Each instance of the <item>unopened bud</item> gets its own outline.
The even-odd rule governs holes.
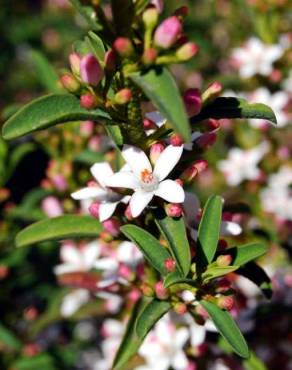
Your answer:
[[[119,55],[126,58],[132,56],[134,52],[134,49],[130,39],[124,37],[120,37],[116,39],[114,43],[114,48]]]
[[[94,128],[94,122],[89,120],[85,121],[80,124],[80,132],[82,136],[87,137],[91,136],[93,134]]]
[[[189,89],[184,93],[183,98],[187,112],[189,117],[191,117],[198,114],[201,110],[202,106],[202,102],[201,95],[199,89]]]
[[[71,69],[74,74],[78,76],[80,75],[80,63],[81,59],[79,54],[75,53],[71,53],[69,56],[69,61]]]
[[[229,296],[223,296],[219,298],[218,297],[217,304],[219,308],[223,309],[230,311],[233,307],[234,305],[234,301],[233,297]]]
[[[179,303],[175,303],[175,305],[173,307],[174,311],[178,314],[180,315],[184,315],[187,311],[187,307],[186,304],[185,304],[181,302],[177,302]]]
[[[113,49],[109,49],[106,53],[104,58],[105,68],[109,71],[114,71],[116,67],[116,61],[117,57],[116,53]]]
[[[184,144],[184,141],[182,137],[178,134],[173,134],[170,138],[170,144],[174,146],[180,146]]]
[[[168,291],[164,286],[162,281],[155,283],[155,291],[157,298],[163,300],[167,299],[169,295]]]
[[[166,269],[168,272],[172,272],[174,271],[176,267],[176,263],[174,259],[172,258],[168,258],[164,261],[164,265]]]
[[[131,211],[130,206],[128,205],[124,213],[125,217],[130,221],[134,219],[134,218]]]
[[[174,45],[182,31],[182,25],[178,18],[176,16],[172,16],[163,21],[158,27],[155,32],[154,37],[154,41],[157,46],[164,49],[167,49]]]
[[[198,45],[192,42],[188,42],[183,45],[176,51],[176,55],[179,61],[183,61],[182,62],[190,60],[192,57],[196,55],[199,49]]]
[[[63,214],[63,210],[59,200],[55,197],[53,196],[48,196],[42,200],[42,209],[46,214],[49,217],[55,217],[59,216]]]
[[[95,56],[93,54],[89,54],[81,58],[80,65],[80,74],[82,81],[88,84],[93,86],[97,86],[102,79],[104,75],[104,72]]]
[[[219,96],[222,91],[223,87],[222,87],[221,83],[220,83],[216,81],[209,85],[209,86],[204,92],[202,96],[202,99],[204,104],[208,102],[208,103],[212,101],[217,97]]]
[[[132,93],[130,89],[126,88],[124,88],[116,93],[114,98],[114,102],[119,105],[127,104],[132,98]]]
[[[200,136],[195,142],[201,149],[206,149],[213,145],[215,143],[216,139],[217,138],[216,133],[212,132],[208,133],[207,133]]]
[[[165,147],[164,143],[160,142],[156,142],[158,143],[153,144],[150,149],[150,159],[153,165],[154,164],[155,164],[158,158],[163,151],[164,151]]]
[[[157,7],[148,7],[143,13],[142,17],[145,27],[146,28],[153,29],[156,25],[158,21],[158,10],[155,8]]]
[[[165,206],[165,209],[167,216],[172,217],[181,217],[183,213],[183,208],[181,204],[174,203],[170,203]]]
[[[95,96],[96,95],[89,94],[85,94],[80,97],[80,103],[81,107],[82,107],[89,110],[92,109],[96,108],[97,104],[98,104],[97,99]]]
[[[212,118],[207,121],[207,126],[210,131],[212,131],[218,129],[220,127],[220,123],[219,120],[213,119]]]
[[[216,292],[218,292],[223,293],[231,289],[231,282],[226,278],[222,278],[220,281],[216,282],[217,286],[216,288]]]
[[[232,256],[227,254],[228,255],[222,255],[218,256],[218,258],[216,260],[218,266],[222,267],[229,266],[232,262]]]
[[[107,231],[114,237],[118,236],[120,232],[120,226],[121,226],[118,220],[114,218],[112,218],[107,220],[102,223],[105,230]]]
[[[142,57],[142,60],[144,64],[149,65],[154,64],[157,57],[157,51],[153,48],[149,48],[145,50]]]
[[[164,6],[164,1],[162,0],[151,0],[150,3],[151,5],[155,6],[158,12],[161,13],[162,13]]]
[[[183,6],[179,7],[178,9],[176,9],[174,14],[178,17],[182,17],[183,18],[187,17],[187,16],[189,12],[189,10],[187,6]]]
[[[154,292],[153,288],[146,284],[147,283],[142,283],[142,286],[141,284],[140,288],[144,296],[148,297],[152,297],[154,296]]]
[[[133,278],[133,273],[130,268],[130,267],[125,264],[121,263],[118,269],[118,275],[123,278],[127,280],[131,280],[132,276]]]
[[[151,120],[146,118],[146,119],[143,120],[143,126],[145,130],[149,130],[152,129],[152,130],[157,128],[156,124]]]
[[[64,74],[66,75],[61,76],[60,81],[65,89],[69,92],[74,93],[78,92],[80,88],[80,84],[78,80],[73,76],[69,74]]]
[[[93,216],[95,218],[99,218],[99,213],[100,203],[96,202],[92,202],[88,209],[88,210],[91,216]]]

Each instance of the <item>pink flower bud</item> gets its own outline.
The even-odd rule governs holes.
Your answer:
[[[183,209],[181,204],[171,203],[169,204],[167,204],[165,208],[166,214],[170,217],[181,217],[181,216],[183,213]]]
[[[63,175],[59,174],[54,174],[51,179],[53,183],[57,190],[61,191],[65,191],[68,187],[68,185],[67,181]]]
[[[189,116],[191,117],[198,114],[201,110],[202,106],[202,102],[201,95],[199,89],[189,89],[184,93],[183,98],[188,115]]]
[[[182,27],[181,23],[177,17],[176,16],[172,16],[163,21],[158,27],[154,35],[154,41],[157,46],[164,49],[167,49],[174,45],[182,31]]]
[[[216,133],[212,132],[208,133],[207,133],[199,137],[195,142],[201,149],[206,149],[213,145],[215,143],[216,139],[217,138]]]
[[[229,266],[232,262],[232,256],[227,254],[228,255],[222,255],[218,256],[218,258],[216,260],[218,266],[222,267]]]
[[[142,17],[145,27],[148,28],[153,29],[156,25],[158,21],[158,11],[156,7],[148,7],[143,13]]]
[[[141,287],[140,285],[140,288],[144,296],[151,297],[155,296],[154,295],[154,290],[150,286],[145,283],[142,283]]]
[[[143,63],[147,65],[149,65],[154,64],[157,57],[157,51],[153,48],[149,48],[144,51],[142,58]]]
[[[176,9],[174,14],[179,17],[183,17],[183,18],[187,17],[189,12],[189,8],[186,6],[182,6],[180,7],[177,9]]]
[[[156,129],[157,127],[153,121],[149,119],[147,119],[147,118],[143,120],[143,125],[145,130]]]
[[[124,37],[120,37],[116,39],[114,43],[114,48],[119,55],[126,58],[131,56],[134,52],[133,46],[130,40],[130,39]]]
[[[231,286],[231,282],[226,278],[221,279],[218,283],[217,281],[217,287],[216,292],[224,293],[225,292],[229,290],[230,290]]]
[[[59,216],[63,214],[63,210],[59,201],[56,197],[52,196],[47,196],[49,197],[44,198],[42,202],[42,209],[48,217],[55,217]]]
[[[181,178],[185,184],[190,184],[194,179],[197,175],[198,173],[197,168],[193,165],[191,165],[182,173]]]
[[[212,119],[212,118],[208,120],[207,123],[207,128],[211,131],[218,129],[220,126],[220,122],[218,120],[214,119]]]
[[[69,56],[70,67],[71,67],[72,72],[78,76],[79,76],[80,72],[80,63],[81,59],[79,54],[75,53],[71,53]]]
[[[131,280],[130,279],[132,275],[132,272],[130,268],[125,264],[120,264],[118,271],[119,276],[127,280]]]
[[[158,158],[163,151],[164,151],[165,147],[164,143],[160,142],[156,142],[158,143],[153,144],[150,149],[150,157],[152,164],[155,164]]]
[[[222,88],[222,84],[216,81],[209,85],[209,86],[204,92],[202,96],[202,99],[204,103],[212,100],[219,96],[222,91],[223,87]]]
[[[134,219],[131,212],[130,206],[128,205],[126,209],[124,214],[126,218],[130,221]]]
[[[93,134],[94,126],[94,122],[89,120],[82,122],[80,126],[80,131],[81,135],[87,137],[92,135]]]
[[[140,299],[141,295],[141,292],[137,289],[133,289],[129,294],[128,296],[130,300],[130,301],[135,302],[136,302]]]
[[[176,267],[176,263],[174,259],[172,258],[168,258],[164,261],[164,265],[166,269],[168,272],[172,272],[174,271]]]
[[[173,134],[170,138],[170,144],[174,146],[180,146],[184,144],[184,141],[182,137],[178,134]]]
[[[233,308],[234,304],[234,300],[233,297],[229,296],[223,296],[219,298],[218,297],[217,303],[218,307],[222,308],[220,309],[225,309],[229,311]]]
[[[4,264],[0,264],[0,280],[2,280],[6,278],[9,274],[10,271],[9,266],[8,266]]]
[[[124,88],[116,93],[114,99],[115,103],[119,105],[127,104],[132,98],[132,93],[130,89],[126,88]]]
[[[112,218],[103,222],[103,226],[106,231],[107,231],[114,237],[118,236],[120,232],[120,226],[121,226],[118,220],[114,218]]]
[[[189,60],[196,55],[199,49],[198,45],[192,42],[188,42],[183,45],[176,51],[176,55],[179,60],[183,62],[183,61],[187,61]]]
[[[162,300],[167,299],[169,295],[168,291],[164,286],[162,281],[160,281],[155,284],[155,292],[157,297]]]
[[[93,216],[95,218],[99,218],[99,211],[100,203],[96,202],[92,202],[88,209],[88,210],[92,217]]]
[[[104,61],[106,69],[109,71],[114,71],[116,67],[117,56],[115,51],[112,49],[110,49],[106,52]]]
[[[186,304],[182,303],[183,302],[180,302],[176,303],[173,307],[174,311],[179,315],[183,315],[187,312],[187,308]]]
[[[164,1],[162,0],[151,0],[150,3],[151,5],[155,6],[158,12],[161,13],[163,12],[164,5]]]
[[[104,74],[102,69],[98,61],[94,55],[92,54],[88,54],[81,59],[80,66],[80,74],[82,81],[88,84],[93,86],[97,86],[102,79]]]
[[[73,76],[69,74],[64,74],[66,75],[61,76],[60,81],[64,88],[69,92],[74,93],[78,92],[80,88],[80,84],[77,79]]]
[[[92,109],[94,109],[97,105],[97,100],[95,96],[91,94],[85,94],[80,97],[80,103],[81,107],[82,107],[89,110]]]

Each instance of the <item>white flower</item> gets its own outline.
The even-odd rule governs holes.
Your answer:
[[[68,317],[74,314],[81,307],[86,303],[88,302],[90,298],[90,294],[88,290],[84,289],[76,289],[71,292],[64,297],[62,301],[60,311],[62,316],[64,317]]]
[[[249,95],[248,99],[250,103],[260,103],[265,104],[273,109],[277,119],[277,127],[284,127],[289,121],[289,114],[285,112],[285,108],[289,101],[289,94],[283,91],[279,91],[272,94],[267,88],[262,87],[256,90],[251,94]],[[254,127],[260,127],[266,124],[267,120],[253,119],[249,119],[249,123]]]
[[[90,170],[93,176],[97,180],[98,184],[84,188],[71,194],[72,198],[76,200],[94,199],[100,202],[99,213],[99,218],[101,222],[105,221],[112,216],[118,204],[121,202],[126,204],[130,198],[121,195],[107,188],[105,183],[107,178],[113,175],[113,172],[109,164],[105,162],[101,163],[97,163],[92,166]]]
[[[290,70],[288,77],[283,81],[282,86],[285,91],[291,94],[292,94],[292,70]]]
[[[240,76],[244,78],[248,78],[253,76],[257,74],[268,76],[273,70],[273,63],[280,58],[283,54],[285,49],[279,44],[275,45],[267,45],[262,43],[258,38],[252,37],[245,43],[244,47],[234,49],[231,57],[236,64],[239,68],[239,72]]]
[[[170,319],[168,315],[166,315],[158,322],[148,335],[139,350],[139,354],[143,357],[146,362],[146,365],[139,366],[136,370],[168,370],[170,366],[175,370],[185,370],[188,364],[188,360],[184,352],[183,348],[189,338],[189,333],[188,329],[184,327],[177,329]]]
[[[291,188],[292,182],[292,168],[287,166],[283,166],[278,172],[270,176],[268,182],[268,187],[263,190],[260,195],[264,210],[270,212],[276,214],[279,218],[292,221],[292,192]]]
[[[267,142],[263,142],[258,146],[248,150],[244,150],[237,148],[233,148],[229,151],[228,156],[226,160],[219,161],[218,167],[224,174],[228,185],[232,186],[236,186],[240,184],[243,180],[253,180],[257,179],[260,174],[260,170],[257,166],[263,157],[269,150],[269,146]]]
[[[106,185],[110,187],[127,188],[134,190],[130,200],[130,209],[133,217],[138,217],[150,202],[154,196],[160,197],[169,202],[180,203],[184,202],[184,191],[181,186],[174,181],[165,179],[173,169],[178,162],[183,152],[183,146],[177,147],[170,145],[160,154],[153,169],[151,164],[145,153],[140,149],[133,146],[124,145],[122,152],[123,156],[131,171],[118,172],[106,180]]]
[[[94,241],[86,245],[79,247],[71,243],[65,243],[62,245],[60,253],[63,263],[55,267],[54,271],[57,275],[76,272],[85,272],[90,270],[94,267],[96,260],[100,253],[100,247],[99,243]]]

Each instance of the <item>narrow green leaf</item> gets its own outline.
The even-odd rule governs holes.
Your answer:
[[[244,361],[243,365],[245,370],[268,370],[267,368],[260,358],[258,358],[256,354],[253,352],[251,352],[251,355],[249,359]]]
[[[102,29],[102,27],[98,22],[96,14],[93,7],[89,5],[82,5],[81,1],[79,0],[69,0],[78,12],[84,17],[91,29],[98,31]]]
[[[102,61],[104,60],[105,52],[105,48],[103,42],[100,37],[96,34],[94,32],[90,31],[88,34],[88,37],[86,37],[86,41],[92,51],[97,58],[98,60]]]
[[[138,301],[135,305],[133,309],[129,320],[121,343],[113,363],[113,370],[118,370],[124,368],[124,366],[128,364],[130,359],[136,354],[139,348],[142,343],[144,338],[138,336],[135,329],[135,325],[137,318],[142,313],[144,309],[151,300],[151,299],[145,297]]]
[[[48,95],[35,100],[21,108],[17,113],[10,117],[4,125],[2,131],[4,139],[13,139],[24,135],[34,131],[43,129],[62,123],[83,120],[101,120],[101,121],[110,119],[110,115],[99,109],[89,111],[81,107],[78,98],[70,94],[57,94],[53,95]]]
[[[258,103],[254,104],[249,104],[245,99],[232,97],[219,97],[210,104],[203,108],[200,114],[191,118],[191,123],[196,123],[204,120],[210,118],[220,119],[227,118],[235,118],[258,119],[262,119],[267,120],[275,124],[277,123],[276,117],[272,109],[266,105]]]
[[[157,69],[152,69],[145,72],[137,72],[130,74],[130,78],[143,90],[146,95],[154,104],[167,120],[172,124],[174,129],[184,138],[186,142],[190,141],[190,136],[191,132],[189,122],[181,96],[176,84],[170,72],[165,68],[161,68]]]
[[[0,325],[0,343],[1,347],[3,346],[11,350],[16,350],[16,351],[21,349],[22,345],[21,341],[15,336],[13,332],[1,324]]]
[[[89,149],[85,149],[77,155],[76,154],[75,161],[77,162],[89,165],[93,165],[94,163],[101,162],[104,160],[104,157],[102,153],[94,151]]]
[[[99,221],[89,216],[69,215],[65,215],[54,218],[46,219],[29,226],[17,234],[16,239],[16,246],[20,247],[51,240],[56,240],[97,237],[103,229]]]
[[[135,7],[135,12],[137,15],[143,12],[143,11],[148,5],[150,1],[151,0],[138,0],[137,2],[136,0]]]
[[[202,279],[204,283],[206,283],[211,280],[215,278],[217,278],[223,276],[236,270],[240,267],[238,266],[233,266],[223,266],[222,267],[218,266],[212,266],[205,271],[202,275]]]
[[[189,273],[191,262],[190,246],[189,245],[186,233],[185,225],[183,217],[178,218],[164,217],[157,217],[155,220],[158,226],[168,243],[170,248],[171,253],[177,264],[178,268],[185,277]]]
[[[196,287],[198,286],[196,281],[192,279],[187,278],[183,278],[177,274],[173,273],[170,273],[164,280],[164,286],[165,288],[169,288],[171,286],[178,284],[191,287]]]
[[[248,244],[229,248],[220,254],[224,255],[227,254],[232,256],[232,264],[235,265],[240,266],[245,264],[263,255],[267,252],[267,248],[268,247],[263,244],[259,243],[250,243]]]
[[[167,271],[164,265],[165,260],[171,256],[166,249],[159,243],[159,241],[148,232],[141,228],[137,226],[133,225],[126,225],[121,227],[121,230],[125,236],[129,238],[131,241],[137,245],[151,265],[162,275],[167,275]]]
[[[200,302],[207,312],[212,320],[220,333],[231,346],[236,354],[244,358],[249,358],[249,350],[246,342],[237,325],[231,315],[226,311],[222,310],[214,304],[210,302],[204,300]]]
[[[198,244],[199,252],[198,259],[205,259],[199,263],[205,264],[212,262],[214,256],[216,252],[218,242],[220,233],[221,220],[222,212],[222,198],[218,196],[211,196],[207,201],[205,205],[201,221],[199,226],[198,233]]]
[[[159,319],[171,309],[171,303],[167,301],[162,301],[155,299],[153,299],[144,309],[138,318],[136,324],[136,332],[139,338],[145,338],[145,337]]]
[[[123,142],[123,137],[120,129],[118,125],[106,125],[105,128],[108,134],[113,141],[114,143],[118,148],[122,146],[124,141]]]

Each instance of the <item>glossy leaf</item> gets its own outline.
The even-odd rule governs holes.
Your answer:
[[[249,350],[246,342],[237,325],[231,315],[226,311],[221,309],[213,303],[206,301],[202,301],[200,302],[209,315],[212,320],[220,333],[231,346],[235,353],[244,358],[249,358]]]
[[[202,275],[202,279],[204,283],[205,283],[215,278],[217,278],[223,276],[236,270],[240,267],[238,266],[233,266],[212,266],[205,271]]]
[[[22,345],[21,341],[15,336],[13,332],[1,324],[0,325],[0,343],[1,347],[5,347],[8,349],[12,350],[16,350],[16,351],[21,349]]]
[[[101,25],[98,22],[96,16],[96,14],[93,7],[89,5],[82,5],[81,1],[79,0],[69,0],[78,12],[84,17],[91,29],[96,30],[98,30],[97,31],[102,29]]]
[[[208,263],[212,262],[214,256],[216,252],[218,242],[220,233],[221,222],[222,208],[222,198],[218,196],[211,196],[206,203],[204,209],[202,217],[200,223],[198,231],[198,251],[199,255],[198,257],[199,262],[205,265]]]
[[[232,264],[235,265],[240,266],[245,264],[263,255],[267,252],[267,248],[264,244],[258,243],[250,243],[248,244],[236,247],[232,247],[225,250],[224,252],[220,253],[221,254],[227,254],[232,256]]]
[[[166,259],[171,257],[168,252],[159,242],[159,241],[148,232],[141,228],[137,226],[133,225],[126,225],[121,227],[121,230],[125,236],[129,238],[131,241],[137,245],[148,261],[161,275],[167,275],[167,271],[164,265]]]
[[[171,309],[171,303],[167,301],[163,301],[155,299],[153,299],[144,309],[138,318],[136,324],[136,332],[139,338],[144,338],[152,328],[159,319]]]
[[[171,253],[177,264],[177,266],[182,275],[186,277],[189,272],[191,263],[191,259],[190,248],[187,237],[186,232],[184,220],[183,218],[159,217],[155,219],[158,226],[168,243],[170,248]]]
[[[96,56],[98,60],[102,61],[104,60],[105,52],[105,48],[103,42],[100,37],[96,34],[94,32],[90,31],[88,34],[88,37],[86,37],[86,42],[93,53]]]
[[[2,131],[4,139],[13,139],[35,131],[43,129],[62,123],[83,120],[101,120],[101,121],[110,119],[110,115],[99,109],[89,111],[81,107],[78,98],[70,94],[56,94],[54,95],[48,95],[35,100],[21,108],[17,113],[10,117],[4,125]]]
[[[130,74],[130,78],[143,90],[146,95],[154,104],[157,108],[172,125],[175,131],[181,135],[187,142],[190,141],[190,134],[191,132],[189,122],[181,96],[176,84],[170,72],[165,68],[161,68],[157,69],[152,69],[145,72],[137,72]]]
[[[219,97],[202,109],[202,111],[198,115],[191,118],[191,123],[196,123],[204,120],[210,118],[220,119],[227,118],[235,118],[256,119],[260,119],[267,120],[275,124],[277,123],[276,117],[272,109],[266,105],[260,103],[252,104],[248,103],[245,99],[232,97]]]
[[[68,215],[58,216],[60,217],[46,219],[29,226],[17,234],[16,239],[16,246],[20,247],[51,240],[59,240],[79,238],[84,238],[97,237],[103,229],[99,221],[89,216]]]
[[[268,370],[267,368],[260,358],[253,352],[251,352],[251,355],[249,359],[244,361],[243,365],[245,370]]]

